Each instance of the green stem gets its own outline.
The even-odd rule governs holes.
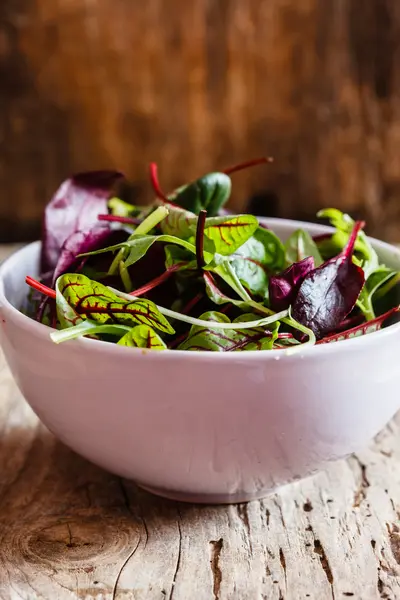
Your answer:
[[[156,210],[146,217],[146,219],[138,226],[130,237],[130,239],[139,235],[145,235],[151,231],[155,227],[163,220],[166,218],[169,213],[169,209],[165,206],[159,206]]]
[[[125,266],[125,264],[123,260],[121,260],[119,264],[119,269],[122,282],[124,286],[126,292],[128,293],[132,291],[133,287],[132,281],[128,270]]]
[[[86,320],[78,325],[65,329],[56,331],[51,333],[50,336],[53,342],[57,344],[87,335],[92,335],[98,333],[103,333],[121,335],[121,336],[130,331],[131,328],[121,325],[102,325],[94,323],[88,320]]]
[[[386,284],[381,286],[375,293],[375,295],[374,295],[376,299],[383,297],[387,293],[400,281],[400,273],[398,273],[390,279]]]
[[[161,206],[145,218],[143,222],[139,225],[128,239],[128,241],[133,239],[139,235],[146,235],[150,231],[164,219],[165,219],[169,212],[167,207]],[[110,267],[108,273],[110,275],[115,275],[118,271],[120,262],[124,260],[129,250],[125,247],[119,250]]]

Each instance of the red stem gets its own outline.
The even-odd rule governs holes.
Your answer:
[[[207,211],[203,209],[200,212],[198,218],[196,234],[196,252],[197,264],[199,271],[205,266],[204,253],[204,236],[205,224],[207,216]]]
[[[194,297],[184,306],[180,312],[183,314],[189,314],[192,309],[196,306],[198,302],[202,299],[203,295],[202,293],[199,293]]]
[[[49,297],[54,299],[56,298],[56,294],[55,290],[52,289],[29,276],[28,277],[27,275],[25,280],[28,285],[33,288]]]
[[[164,192],[161,189],[158,178],[158,168],[156,163],[150,163],[150,180],[154,191],[156,195],[156,196],[164,202],[169,204],[170,202],[168,198]]]
[[[351,257],[353,253],[358,234],[362,228],[366,225],[364,221],[357,221],[354,226],[349,239],[343,251],[343,255],[347,258],[351,258]]]
[[[229,175],[238,171],[254,166],[267,163],[271,163],[275,160],[271,157],[262,157],[255,159],[244,162],[233,166],[228,168],[223,171],[225,174]]]
[[[98,216],[98,220],[102,221],[113,222],[117,222],[125,224],[134,225],[139,225],[142,221],[142,219],[136,218],[126,217],[114,215],[106,214],[101,214],[99,215]]]
[[[163,283],[169,279],[172,275],[172,274],[180,269],[181,265],[182,264],[178,263],[166,269],[166,271],[149,282],[136,290],[130,292],[130,295],[135,296],[140,296],[155,288]]]

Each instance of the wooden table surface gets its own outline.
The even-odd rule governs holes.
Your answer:
[[[41,425],[21,396],[1,355],[0,364],[0,600],[283,600],[400,599],[400,415],[360,454],[331,465],[328,471],[288,487],[262,501],[228,507],[203,507],[164,501],[139,490],[134,484],[109,474],[83,460],[60,443]]]

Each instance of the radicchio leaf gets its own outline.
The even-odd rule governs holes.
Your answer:
[[[203,351],[217,351],[221,352],[236,351],[261,350],[267,350],[272,348],[274,342],[277,337],[279,324],[275,323],[269,326],[268,330],[261,327],[249,328],[245,330],[235,329],[224,330],[214,329],[196,325],[192,326],[187,338],[179,347],[178,350]],[[218,312],[211,311],[203,314],[200,318],[205,321],[211,321],[223,323],[231,323],[230,319],[225,315]],[[245,321],[249,322],[258,319],[258,316],[248,314],[239,316],[235,321],[244,322]]]
[[[292,308],[292,314],[296,321],[311,329],[319,340],[339,326],[351,311],[355,305],[365,281],[363,269],[353,263],[352,258],[355,243],[358,233],[363,226],[363,222],[357,222],[346,246],[340,254],[306,275],[301,284]]]
[[[80,274],[65,274],[57,282],[59,291],[74,311],[82,318],[86,318],[101,324],[120,324],[130,326],[137,324],[144,324],[164,332],[172,334],[174,330],[166,319],[160,312],[154,303],[145,299],[134,299],[130,301],[118,296],[107,287]]]
[[[286,309],[293,304],[299,290],[301,284],[308,273],[314,269],[314,258],[310,256],[300,261],[294,263],[284,271],[278,275],[271,277],[269,281],[269,300],[270,306],[274,311],[278,312]]]
[[[107,201],[117,183],[123,179],[123,175],[115,171],[97,171],[78,174],[64,182],[57,191],[53,198],[46,208],[44,217],[42,243],[41,268],[42,273],[54,270],[57,264],[62,246],[66,240],[75,232],[89,229],[96,224],[98,215],[107,212]]]
[[[117,344],[122,346],[133,347],[146,348],[154,350],[163,350],[167,348],[167,346],[157,333],[150,327],[146,325],[139,325],[134,327],[119,340]]]

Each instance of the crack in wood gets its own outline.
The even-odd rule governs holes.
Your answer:
[[[248,511],[248,506],[246,502],[245,504],[241,504],[237,505],[237,509],[238,515],[244,526],[247,536],[248,543],[251,555],[253,552],[252,544],[252,540]]]
[[[400,565],[400,529],[398,525],[394,524],[390,524],[386,523],[388,532],[391,551],[394,558],[397,564]]]
[[[175,586],[178,573],[181,564],[182,544],[182,538],[181,519],[181,515],[177,504],[177,513],[178,515],[177,524],[179,536],[178,557],[177,558],[176,566],[170,591],[169,600],[172,600],[174,595],[175,590]]]
[[[222,572],[220,566],[220,556],[223,546],[223,540],[221,537],[218,541],[210,540],[211,553],[210,564],[212,573],[213,581],[213,592],[214,600],[219,600],[220,594],[220,590],[222,579]]]
[[[367,477],[367,468],[365,464],[361,462],[361,461],[357,455],[353,455],[353,459],[359,467],[360,475],[358,485],[356,490],[354,494],[353,508],[358,508],[365,499],[366,495],[366,489],[370,487],[370,483]]]
[[[319,539],[314,539],[314,552],[318,555],[324,572],[329,583],[331,588],[332,598],[334,600],[335,596],[333,587],[333,583],[334,579],[326,553],[324,548]]]

